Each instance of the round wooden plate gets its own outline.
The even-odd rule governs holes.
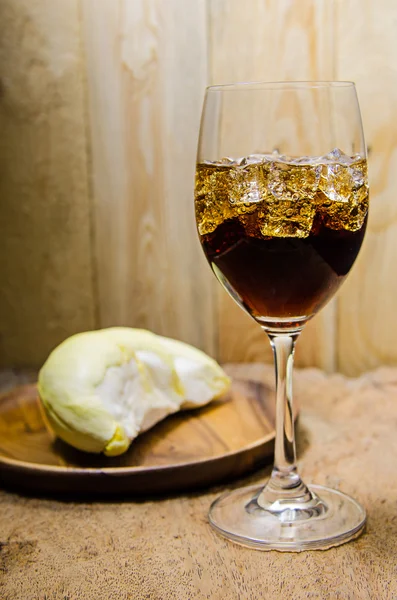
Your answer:
[[[115,458],[83,453],[54,438],[46,429],[35,385],[24,385],[0,396],[0,483],[37,493],[92,493],[102,495],[124,494],[143,495],[202,487],[239,476],[260,466],[272,455],[274,444],[274,393],[260,383],[252,381],[234,381],[231,391],[228,395],[201,409],[174,414],[136,439],[127,453]]]

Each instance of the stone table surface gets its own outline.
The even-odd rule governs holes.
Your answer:
[[[298,432],[299,466],[306,481],[329,485],[351,494],[365,506],[368,514],[367,531],[357,540],[331,550],[296,553],[260,552],[233,545],[213,532],[206,521],[210,502],[225,489],[261,481],[269,474],[270,466],[242,480],[205,491],[160,499],[90,502],[63,501],[49,498],[26,497],[0,489],[0,600],[109,600],[174,599],[178,600],[315,599],[397,599],[397,369],[385,367],[352,380],[338,374],[328,375],[312,368],[295,372],[295,391],[301,410]],[[271,366],[239,365],[232,368],[235,375],[273,382],[273,372]],[[0,374],[0,385],[3,389],[26,379],[10,371]]]

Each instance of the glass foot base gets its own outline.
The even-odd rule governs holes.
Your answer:
[[[307,518],[294,518],[291,512],[275,514],[261,507],[255,500],[263,489],[263,485],[243,488],[224,494],[210,505],[209,520],[212,526],[218,533],[232,541],[241,545],[261,550],[298,551],[320,549],[324,550],[347,542],[359,536],[365,527],[366,517],[365,509],[352,498],[336,490],[317,485],[309,486],[310,491],[321,500],[326,509],[317,514],[309,513]]]

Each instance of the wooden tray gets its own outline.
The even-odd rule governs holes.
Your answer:
[[[129,451],[120,457],[112,458],[80,452],[54,438],[45,427],[35,385],[25,385],[0,396],[0,484],[37,493],[87,494],[104,495],[124,494],[143,495],[203,487],[228,479],[237,477],[260,466],[272,455],[274,444],[274,393],[260,383],[251,381],[235,381],[228,395],[204,408],[171,416],[134,441]]]

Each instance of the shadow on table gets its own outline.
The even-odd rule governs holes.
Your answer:
[[[118,492],[111,490],[111,483],[108,476],[106,480],[107,487],[103,491],[97,490],[93,492],[68,492],[64,490],[60,492],[33,490],[30,483],[29,490],[25,488],[23,480],[2,481],[2,476],[0,472],[0,487],[28,498],[45,498],[67,503],[74,502],[95,502],[108,503],[158,501],[180,497],[193,498],[198,496],[222,493],[226,488],[231,489],[265,482],[270,475],[273,461],[273,454],[261,460],[259,468],[255,465],[247,469],[247,474],[243,476],[222,478],[216,485],[204,485],[196,486],[190,480],[188,487],[181,482],[177,489],[168,490],[154,493],[145,493],[145,489]],[[296,425],[297,443],[297,458],[301,459],[310,444],[310,433],[298,420]]]

